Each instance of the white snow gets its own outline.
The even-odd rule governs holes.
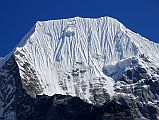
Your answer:
[[[30,80],[30,76],[27,76],[24,71],[24,66],[35,71],[36,76],[43,90],[40,94],[52,95],[57,94],[68,94],[74,96],[78,96],[90,102],[90,99],[92,95],[91,91],[95,88],[98,87],[106,89],[111,96],[115,95],[114,94],[114,85],[115,83],[113,79],[105,75],[102,71],[104,67],[116,64],[118,69],[115,69],[114,72],[122,68],[122,66],[126,66],[132,61],[134,56],[138,58],[140,54],[144,54],[148,56],[156,63],[159,58],[158,51],[159,53],[159,45],[147,40],[139,35],[134,33],[128,29],[122,24],[116,20],[112,18],[108,17],[103,17],[96,19],[85,18],[75,17],[75,18],[37,22],[31,31],[30,31],[10,54],[10,55],[14,54],[19,67],[21,77],[29,82]],[[116,63],[120,61],[122,64]],[[27,62],[28,66],[25,66]],[[6,57],[5,61],[8,59]],[[122,62],[124,60],[127,62]]]

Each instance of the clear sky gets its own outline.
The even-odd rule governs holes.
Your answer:
[[[95,18],[103,16],[109,16],[117,19],[121,22],[127,27],[133,31],[138,33],[147,38],[155,42],[159,43],[159,0],[1,0],[0,3],[0,56],[4,56],[9,53],[38,20],[40,21],[44,20],[55,19],[68,18],[78,16],[83,17],[87,17]]]

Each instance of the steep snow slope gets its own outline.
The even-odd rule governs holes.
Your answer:
[[[15,59],[19,67],[20,74],[22,81],[23,88],[27,91],[27,93],[33,97],[44,94],[51,96],[55,94],[61,94],[66,95],[77,96],[91,103],[95,101],[94,95],[98,94],[102,95],[108,93],[111,97],[115,94],[114,90],[114,86],[115,82],[111,76],[108,77],[103,71],[104,68],[110,65],[116,64],[118,62],[124,59],[132,59],[134,56],[138,59],[142,55],[148,56],[157,67],[158,63],[157,61],[159,57],[158,53],[159,51],[159,45],[149,41],[139,35],[134,33],[128,29],[118,21],[114,19],[109,17],[105,17],[94,19],[76,17],[74,18],[59,20],[54,20],[41,22],[37,22],[33,28],[23,39],[17,46],[9,56],[13,54],[15,55]],[[9,57],[4,60],[7,61]]]

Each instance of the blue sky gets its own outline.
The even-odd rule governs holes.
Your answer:
[[[159,0],[1,0],[0,3],[0,56],[4,56],[10,52],[22,38],[31,28],[35,24],[37,20],[42,21],[42,20],[57,19],[75,17],[75,16],[97,18],[95,17],[108,16],[118,19],[121,22],[127,27],[133,31],[138,33],[147,38],[155,42],[159,43]]]

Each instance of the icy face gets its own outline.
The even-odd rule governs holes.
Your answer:
[[[158,53],[159,49],[159,45],[149,41],[142,37],[132,32],[126,28],[120,23],[116,20],[108,17],[98,18],[100,19],[95,19],[81,18],[77,17],[75,18],[60,20],[56,20],[40,22],[37,22],[34,28],[20,43],[14,52],[15,57],[17,64],[18,64],[23,87],[27,92],[27,93],[33,97],[40,94],[45,94],[50,96],[56,94],[61,94],[66,95],[77,96],[89,102],[93,102],[95,98],[93,96],[97,94],[104,94],[108,93],[110,96],[114,96],[114,80],[110,77],[106,76],[103,70],[105,67],[114,64],[118,61],[136,56],[137,57],[141,54],[145,54],[151,57],[156,64],[159,57]]]

